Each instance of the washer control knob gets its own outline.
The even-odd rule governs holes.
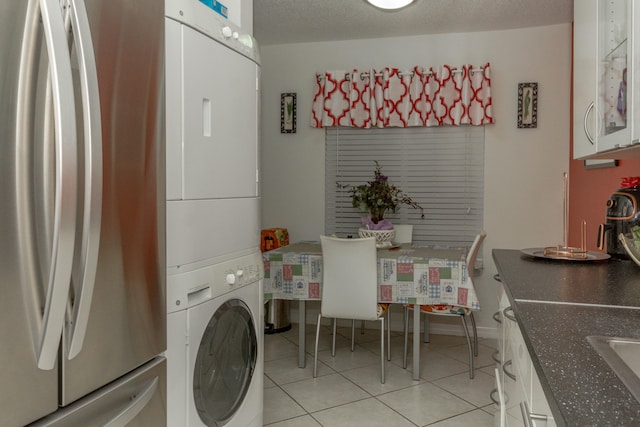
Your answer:
[[[238,40],[239,38],[239,33],[236,31],[235,30],[232,34],[233,39],[234,39]]]
[[[227,284],[231,285],[235,284],[236,280],[236,278],[235,274],[231,273],[230,273],[226,275],[226,280]]]
[[[242,269],[238,269],[236,272],[236,276],[239,278],[243,276],[244,275],[244,271]]]
[[[222,28],[222,34],[225,38],[229,38],[231,37],[233,33],[232,29],[228,26],[226,26]]]

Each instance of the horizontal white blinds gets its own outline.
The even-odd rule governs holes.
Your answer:
[[[424,127],[369,129],[334,127],[326,129],[325,199],[326,213],[326,234],[336,234],[340,236],[357,236],[361,216],[367,214],[352,207],[349,191],[338,189],[337,183],[357,186],[373,180],[376,160],[382,166],[382,174],[388,176],[390,182],[401,189],[424,208],[424,219],[420,219],[420,211],[402,204],[396,214],[388,213],[384,216],[392,222],[414,225],[413,240],[416,244],[453,246],[470,245],[476,234],[483,229],[484,155],[484,126],[446,126],[442,127]]]

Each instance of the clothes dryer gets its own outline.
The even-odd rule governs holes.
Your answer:
[[[258,45],[252,35],[212,9],[211,1],[185,0],[165,0],[166,146],[167,267],[169,275],[206,266],[252,253],[260,242],[260,178],[259,153],[260,61]],[[229,15],[236,7],[237,1],[229,5]]]
[[[180,274],[170,275],[168,279],[167,357],[168,367],[168,427],[175,427],[230,427],[263,426],[263,325],[261,320],[264,316],[263,299],[263,276],[260,252],[250,255]]]

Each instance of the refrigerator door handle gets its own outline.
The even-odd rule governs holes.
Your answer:
[[[146,406],[152,398],[158,387],[158,377],[154,377],[148,384],[139,394],[132,396],[130,403],[108,422],[104,424],[104,427],[124,427],[130,423]]]
[[[47,294],[42,322],[42,327],[37,357],[37,366],[44,370],[51,370],[55,367],[64,320],[71,279],[75,238],[77,195],[77,144],[71,63],[63,21],[58,0],[39,0],[45,37],[50,66],[50,76],[52,83],[52,97],[54,110],[56,158],[53,243],[51,266],[48,279]]]
[[[85,4],[82,0],[71,0],[71,24],[73,28],[79,62],[82,105],[83,109],[85,166],[84,187],[84,203],[80,252],[80,259],[76,266],[79,270],[74,276],[79,278],[80,287],[76,294],[68,346],[68,358],[73,359],[81,351],[86,332],[96,276],[101,228],[103,169],[102,171],[102,136],[98,81],[95,56]]]

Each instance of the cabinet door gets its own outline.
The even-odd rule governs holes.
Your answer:
[[[498,292],[498,311],[493,314],[493,318],[496,323],[497,333],[497,343],[496,350],[493,355],[493,358],[499,369],[504,361],[504,327],[505,319],[502,311],[508,306],[508,299],[501,285]]]
[[[510,417],[509,419],[523,424],[515,424],[518,425],[530,425],[538,427],[553,427],[556,425],[549,406],[521,332],[517,323],[507,319],[508,330],[512,352],[511,356],[513,363],[511,370],[515,375],[519,394],[513,396],[514,401],[510,402],[507,406],[507,412]],[[529,418],[526,423],[523,418],[525,415]],[[529,412],[526,415],[524,411]]]
[[[502,366],[506,407],[506,425],[511,426],[523,426],[522,414],[520,408],[520,402],[527,399],[523,385],[523,381],[518,364],[519,359],[518,354],[519,342],[518,337],[519,333],[518,329],[518,325],[513,316],[513,312],[509,306],[503,311],[505,321],[504,344],[503,348],[504,354],[504,362]]]
[[[597,27],[598,93],[596,106],[597,116],[597,152],[630,145],[631,141],[630,124],[627,118],[628,95],[631,82],[627,77],[628,68],[632,63],[628,61],[631,50],[631,40],[628,36],[631,28],[631,2],[627,0],[598,0],[597,15]]]
[[[505,411],[501,413],[500,406],[494,417],[494,426],[516,426],[531,425],[539,427],[555,427],[556,425],[524,340],[517,321],[514,316],[509,299],[505,292],[504,287],[500,286],[498,294],[501,324],[499,328],[498,338],[502,364],[496,371],[496,388],[499,394],[498,398]],[[521,406],[522,402],[526,403],[526,408],[529,413],[529,424],[525,423]],[[542,421],[537,415],[546,417],[546,421]]]
[[[500,284],[498,292],[498,311],[492,316],[496,322],[497,330],[497,347],[492,357],[496,363],[495,372],[496,389],[492,393],[492,399],[497,405],[496,411],[494,415],[494,427],[505,427],[506,423],[506,404],[504,390],[504,374],[502,370],[502,365],[504,361],[504,324],[505,320],[502,311],[508,305],[508,301],[503,288]]]
[[[531,405],[531,413],[545,415],[547,418],[546,422],[537,421],[535,426],[555,427],[556,423],[541,385],[538,377],[534,369],[532,369],[531,399],[530,397]]]
[[[631,73],[628,73],[629,77],[634,77],[628,81],[631,86],[627,92],[628,96],[627,103],[629,110],[629,116],[631,119],[631,136],[632,144],[640,144],[640,93],[638,93],[640,83],[640,29],[635,27],[640,23],[640,5],[635,1],[631,1],[629,6],[631,10],[629,14],[630,18],[627,28],[630,28],[628,36],[632,42],[630,51],[631,55],[630,63],[632,67]]]
[[[597,33],[595,26],[597,19],[597,0],[581,0],[574,3],[574,45],[573,98],[573,126],[574,130],[573,153],[574,158],[581,158],[596,153],[596,117],[595,104],[597,92],[597,54],[596,50],[597,42]]]

